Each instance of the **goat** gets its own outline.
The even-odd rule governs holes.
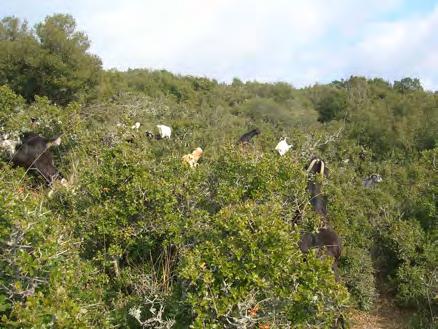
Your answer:
[[[238,143],[243,144],[248,144],[253,137],[258,135],[260,134],[260,130],[257,128],[254,129],[242,135],[239,139]]]
[[[338,280],[337,266],[339,258],[341,254],[341,245],[340,240],[336,232],[328,226],[327,202],[327,198],[322,195],[321,183],[315,179],[314,175],[320,174],[322,178],[328,177],[328,170],[324,161],[317,157],[313,157],[308,165],[306,170],[309,174],[307,189],[311,196],[310,202],[315,210],[322,218],[324,225],[316,234],[310,233],[304,233],[301,238],[299,245],[300,250],[304,253],[308,252],[308,250],[315,247],[321,250],[325,247],[328,255],[333,258],[333,263],[332,268]]]
[[[321,187],[321,183],[315,179],[314,175],[319,174],[323,177],[328,177],[328,173],[329,171],[325,164],[325,162],[319,158],[313,157],[307,167],[307,171],[309,174],[307,189],[311,196],[310,202],[316,212],[321,215],[325,219],[327,216],[327,199],[322,193]]]
[[[301,238],[299,242],[299,248],[303,253],[307,253],[310,249],[315,248],[323,249],[325,246],[327,255],[334,258],[333,268],[336,274],[337,264],[341,255],[341,243],[339,238],[337,234],[334,230],[329,227],[319,229],[318,233],[304,233]]]
[[[366,188],[370,188],[374,187],[377,184],[383,181],[383,178],[378,174],[373,174],[364,180],[363,181],[363,186]]]
[[[158,128],[160,137],[164,139],[165,138],[166,138],[170,139],[171,135],[171,128],[165,125],[157,125],[156,127]]]
[[[303,253],[307,253],[311,249],[318,248],[318,254],[320,257],[323,251],[329,256],[333,258],[332,269],[335,274],[336,280],[340,279],[339,278],[338,273],[338,267],[339,259],[341,255],[342,247],[340,239],[335,231],[328,226],[319,229],[318,233],[309,233],[309,232],[302,234],[301,238],[298,244],[300,249]]]
[[[304,168],[307,172],[309,176],[307,184],[307,190],[310,195],[310,203],[315,211],[326,221],[327,215],[327,199],[322,193],[321,187],[321,183],[315,179],[315,175],[319,174],[323,177],[328,177],[329,170],[326,166],[324,161],[317,157],[313,157],[310,161]],[[293,218],[291,222],[297,223],[302,220],[302,209],[297,209]]]
[[[33,169],[37,170],[45,179],[48,184],[51,185],[55,179],[63,177],[54,166],[52,154],[49,150],[52,146],[60,145],[61,140],[60,136],[50,139],[43,137],[31,132],[28,133],[24,133],[21,139],[21,144],[17,149],[12,159],[13,165],[24,167],[26,170]]]
[[[191,168],[194,168],[198,166],[198,164],[197,162],[201,157],[203,153],[203,152],[202,148],[198,147],[190,154],[187,154],[182,157],[183,162],[184,162],[188,163]]]
[[[293,146],[292,144],[290,145],[287,144],[286,138],[283,138],[277,145],[275,148],[276,151],[282,156],[286,153],[287,153],[289,149]]]
[[[327,198],[326,196],[322,194],[321,185],[322,184],[313,180],[309,180],[307,185],[307,189],[310,194],[311,198],[310,197],[310,202],[315,212],[322,216],[322,218],[326,218],[327,216]]]

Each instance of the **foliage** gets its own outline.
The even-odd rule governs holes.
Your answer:
[[[327,87],[321,87],[317,94],[319,98],[315,102],[315,109],[318,111],[319,115],[318,121],[323,122],[327,122],[332,120],[336,120],[343,119],[346,115],[347,101],[347,97],[345,92],[343,89]]]
[[[344,251],[345,255],[342,260],[343,279],[345,280],[345,284],[348,288],[358,308],[365,310],[370,310],[377,296],[375,277],[371,256],[366,250],[351,247]]]
[[[416,78],[414,79],[407,77],[408,78],[404,78],[399,81],[395,81],[394,84],[394,89],[398,90],[399,92],[404,93],[415,91],[422,91],[423,89],[421,85],[420,80]]]
[[[9,328],[25,328],[55,325],[66,327],[87,328],[91,326],[100,326],[107,327],[108,321],[104,318],[107,311],[101,301],[102,292],[101,287],[105,282],[101,276],[92,274],[94,270],[91,266],[79,258],[78,249],[79,241],[72,236],[69,229],[58,216],[54,215],[43,206],[43,195],[26,191],[27,180],[22,180],[22,171],[16,172],[6,167],[1,170],[1,181],[0,196],[2,200],[0,207],[0,239],[1,243],[0,264],[2,270],[0,274],[0,304],[1,322]]]
[[[76,24],[72,16],[57,14],[46,18],[44,22],[37,24],[34,31],[29,29],[26,21],[22,22],[16,17],[5,17],[0,24],[0,84],[8,84],[16,93],[21,95],[29,102],[33,101],[35,96],[45,96],[58,104],[65,105],[72,101],[91,96],[94,88],[98,82],[101,65],[100,59],[87,53],[90,44],[88,39],[84,33],[75,31]]]
[[[0,85],[0,107],[2,110],[0,113],[0,123],[2,128],[4,128],[4,124],[10,120],[7,119],[16,114],[24,104],[23,98],[17,95],[6,85]]]
[[[0,161],[0,319],[2,326],[22,328],[58,326],[68,328],[142,327],[167,328],[285,328],[330,328],[349,306],[370,310],[381,289],[392,294],[399,304],[417,310],[412,321],[425,328],[436,320],[437,308],[437,155],[438,95],[423,90],[416,79],[404,79],[393,84],[382,80],[357,77],[298,90],[285,83],[272,84],[235,80],[229,85],[212,80],[143,69],[100,72],[99,60],[88,54],[89,40],[78,31],[71,16],[54,15],[32,29],[15,18],[5,18],[0,26],[0,101],[1,134],[34,131],[48,137],[62,133],[63,144],[53,150],[55,164],[69,181],[68,187],[54,186],[50,192],[37,175],[29,175],[21,168],[13,168],[8,161]],[[343,246],[338,282],[331,268],[331,260],[313,251],[303,256],[296,245],[303,231],[314,231],[323,223],[308,204],[306,164],[312,155],[321,155],[330,171],[329,178],[320,181],[328,201],[329,222],[341,238]],[[196,169],[185,167],[180,158],[200,145],[205,152]],[[146,139],[146,129],[156,133],[156,123],[172,126],[172,140]],[[239,136],[256,126],[262,132],[247,146],[235,145]],[[293,148],[282,158],[273,149],[281,137],[287,137]],[[374,173],[382,174],[383,182],[369,189],[362,187],[362,180]],[[83,98],[95,100],[85,105],[70,100]],[[44,75],[46,85],[33,85]],[[140,122],[140,130],[130,128],[135,122]],[[6,61],[15,53],[14,61]]]

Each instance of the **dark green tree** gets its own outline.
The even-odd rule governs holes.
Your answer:
[[[345,91],[340,89],[328,89],[323,95],[315,105],[315,108],[319,113],[318,121],[323,122],[327,122],[333,120],[341,119],[345,117],[347,109],[347,99]]]
[[[399,81],[395,81],[394,84],[394,89],[402,93],[404,93],[416,91],[423,91],[423,88],[419,79],[417,78],[412,79],[412,78],[407,77],[405,78],[404,78]]]
[[[5,17],[0,24],[0,83],[9,85],[16,93],[20,94],[29,102],[34,100],[35,95],[46,96],[54,102],[65,105],[86,95],[90,97],[99,81],[99,74],[101,70],[101,62],[99,58],[88,53],[90,42],[84,33],[76,31],[76,23],[72,16],[60,14],[47,17],[42,23],[36,25],[35,30],[28,29],[26,21],[22,22],[14,17]]]

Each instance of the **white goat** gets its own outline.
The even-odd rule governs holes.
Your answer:
[[[279,142],[275,148],[276,152],[277,150],[281,157],[282,156],[288,152],[288,150],[294,145],[288,145],[286,141],[286,137]]]
[[[162,138],[169,138],[170,140],[171,134],[171,128],[165,125],[157,125],[158,131],[159,129],[159,133],[161,137]]]

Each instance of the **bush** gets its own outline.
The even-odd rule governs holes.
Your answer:
[[[3,201],[0,205],[0,239],[1,243],[0,254],[0,265],[2,269],[0,273],[0,309],[1,323],[9,328],[24,328],[53,326],[83,328],[93,326],[106,328],[109,324],[108,310],[102,303],[102,295],[100,287],[105,282],[103,277],[94,273],[94,268],[79,258],[78,247],[78,240],[73,237],[68,227],[63,222],[44,207],[41,195],[25,193],[26,179],[22,183],[21,172],[16,173],[5,167],[0,173],[0,196]]]
[[[20,111],[20,110],[24,104],[24,100],[21,96],[17,95],[6,85],[0,85],[0,107],[2,110],[0,113],[0,123],[2,127],[2,131],[5,127],[3,126],[9,121],[11,117],[15,116],[15,113]]]
[[[350,248],[344,248],[345,256],[342,257],[342,263],[341,268],[343,273],[342,277],[357,307],[363,310],[370,310],[372,307],[377,295],[375,280],[375,276],[372,260],[368,250],[365,250],[352,247]]]
[[[398,93],[388,83],[357,78],[298,91],[285,84],[244,83],[237,81],[229,85],[201,78],[176,76],[164,71],[131,70],[127,72],[106,72],[99,90],[102,101],[84,106],[74,103],[62,108],[46,97],[35,97],[35,102],[28,106],[6,86],[0,88],[0,100],[5,108],[1,115],[3,132],[34,131],[48,137],[63,132],[63,143],[53,150],[55,163],[70,183],[69,188],[54,186],[50,194],[42,182],[30,178],[22,168],[12,168],[8,162],[0,162],[0,269],[0,317],[3,326],[20,328],[56,326],[82,328],[131,327],[178,328],[267,327],[329,328],[348,306],[370,309],[377,291],[375,279],[393,293],[400,304],[418,309],[415,321],[424,327],[432,322],[430,309],[436,315],[436,198],[435,169],[436,149],[422,149],[437,137],[434,130],[422,132],[433,123],[435,95],[418,90],[406,93]],[[317,252],[301,255],[296,242],[304,231],[317,229],[323,221],[310,207],[304,165],[314,153],[325,159],[330,170],[330,178],[322,180],[323,192],[328,198],[329,222],[342,239],[341,280],[336,282],[331,269],[331,259],[317,257]],[[317,123],[314,106],[327,96],[327,91],[336,90],[346,102],[347,120]],[[173,127],[172,140],[149,140],[143,134],[160,123]],[[181,157],[200,145],[205,150],[197,168],[192,170],[181,163]],[[234,145],[239,136],[256,124],[263,133],[246,146]],[[288,136],[294,147],[282,158],[273,149],[281,136]],[[364,189],[361,181],[375,171],[383,176],[383,182],[371,189]],[[137,121],[141,123],[139,131],[130,128]]]

